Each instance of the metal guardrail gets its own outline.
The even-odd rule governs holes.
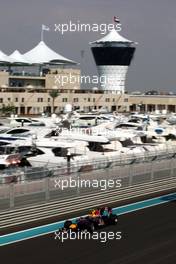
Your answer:
[[[109,191],[112,193],[118,189],[122,190],[126,188],[131,188],[140,186],[141,190],[144,184],[154,184],[159,181],[167,181],[171,179],[176,179],[176,158],[160,160],[153,160],[152,162],[127,164],[122,166],[114,166],[110,168],[109,167],[97,170],[93,170],[82,172],[82,171],[71,173],[66,172],[64,168],[60,168],[64,171],[56,170],[54,172],[54,176],[47,177],[34,180],[26,180],[15,183],[1,184],[0,187],[0,211],[12,210],[18,208],[27,207],[32,205],[66,199],[73,200],[74,198],[86,195],[95,195],[99,192],[105,193],[105,191]],[[67,186],[67,188],[62,189],[58,187],[56,183],[59,181],[68,181],[71,179],[77,183],[84,181],[89,180],[91,186],[79,186],[76,184],[74,188]],[[115,186],[111,187],[107,186],[103,189],[100,185],[96,187],[91,184],[96,181],[99,183],[107,183],[109,179],[114,181],[120,180],[121,186],[119,187]]]

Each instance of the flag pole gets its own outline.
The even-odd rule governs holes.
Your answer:
[[[44,36],[43,32],[43,28],[42,26],[41,33],[41,40],[42,42],[44,38],[43,34]]]

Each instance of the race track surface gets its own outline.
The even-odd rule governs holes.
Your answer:
[[[104,264],[176,264],[176,202],[174,201],[167,204],[160,205],[120,216],[117,225],[105,228],[98,231],[115,232],[122,231],[122,236],[121,240],[110,240],[105,243],[100,242],[100,240],[68,240],[63,243],[58,239],[54,239],[56,235],[52,234],[1,247],[0,248],[0,256],[4,263],[25,264],[43,264],[48,263],[77,264],[81,263],[88,264],[95,264],[99,263]]]

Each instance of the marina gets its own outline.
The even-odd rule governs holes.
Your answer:
[[[176,126],[170,122],[170,115],[164,117],[159,115],[133,114],[132,115],[94,114],[81,115],[77,113],[71,114],[59,117],[54,116],[46,119],[39,117],[35,119],[34,126],[29,122],[24,122],[31,120],[24,117],[13,118],[5,120],[6,126],[1,125],[0,132],[0,167],[2,172],[2,176],[10,171],[15,171],[15,167],[18,167],[18,171],[23,168],[27,171],[30,168],[54,168],[68,167],[70,172],[74,172],[84,170],[84,162],[91,169],[101,169],[103,164],[104,168],[113,166],[113,162],[117,166],[133,163],[145,162],[155,160],[174,158],[176,154]],[[16,121],[21,119],[21,123]]]

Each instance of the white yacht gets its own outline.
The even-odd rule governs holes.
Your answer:
[[[1,145],[0,150],[0,170],[9,168],[10,167],[14,167],[18,166],[21,162],[21,155],[17,152],[11,149],[13,148],[9,147],[2,147]]]

